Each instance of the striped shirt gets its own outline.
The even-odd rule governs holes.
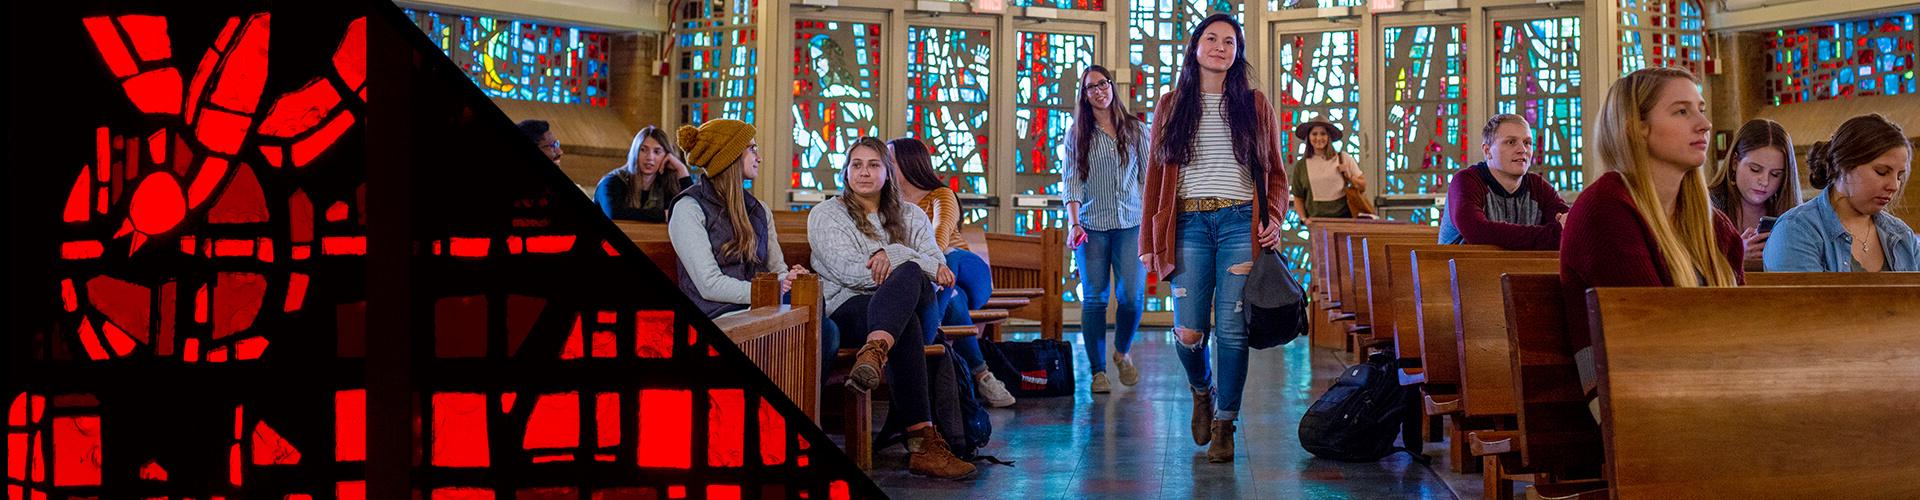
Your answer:
[[[1256,194],[1248,170],[1235,157],[1231,133],[1223,106],[1223,94],[1202,93],[1200,123],[1192,139],[1188,162],[1180,168],[1179,198],[1219,198],[1237,200],[1252,200]]]

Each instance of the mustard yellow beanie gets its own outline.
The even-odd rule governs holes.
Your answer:
[[[753,126],[738,120],[720,119],[706,122],[697,127],[686,125],[679,128],[677,132],[680,147],[685,153],[686,162],[706,170],[708,176],[716,176],[733,167],[757,133]]]

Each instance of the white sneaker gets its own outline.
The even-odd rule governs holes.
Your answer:
[[[1015,397],[1011,395],[1002,382],[998,380],[990,371],[984,371],[976,380],[975,388],[978,395],[985,399],[989,407],[1000,408],[1011,406],[1016,402]]]

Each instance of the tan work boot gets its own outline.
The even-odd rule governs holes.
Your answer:
[[[887,356],[887,350],[886,343],[880,340],[870,340],[862,346],[855,356],[855,364],[847,378],[846,384],[850,389],[863,392],[869,392],[880,383]]]
[[[1207,452],[1208,461],[1212,463],[1225,463],[1234,461],[1234,442],[1233,437],[1236,429],[1232,420],[1212,420],[1211,425],[1212,442]]]
[[[1121,383],[1127,386],[1132,386],[1138,383],[1139,377],[1139,371],[1128,355],[1115,351],[1111,354],[1113,366],[1117,369]]]
[[[1109,393],[1111,389],[1110,383],[1105,372],[1095,372],[1092,376],[1092,380],[1089,388],[1090,393],[1099,394]]]
[[[1212,389],[1193,390],[1193,410],[1191,426],[1194,441],[1198,445],[1206,445],[1211,441]]]
[[[909,450],[908,461],[909,471],[914,474],[945,479],[963,479],[975,473],[976,469],[974,464],[961,460],[953,454],[936,427],[930,425],[917,430],[909,431],[906,443]]]

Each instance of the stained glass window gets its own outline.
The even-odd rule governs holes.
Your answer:
[[[882,81],[877,73],[880,66],[882,31],[878,24],[849,22],[796,20],[794,33],[793,139],[796,145],[793,155],[790,189],[838,190],[837,174],[852,143],[862,136],[878,136],[878,95]]]
[[[1520,114],[1534,127],[1537,147],[1536,163],[1532,170],[1561,192],[1578,191],[1584,187],[1582,170],[1584,146],[1582,119],[1580,17],[1569,17],[1495,23],[1496,113]]]
[[[1679,67],[1687,69],[1698,75],[1704,75],[1711,67],[1711,53],[1707,44],[1703,12],[1699,3],[1693,0],[1618,0],[1620,17],[1619,31],[1620,71],[1622,75],[1647,67]]]
[[[907,110],[908,136],[923,140],[932,152],[935,171],[948,177],[949,187],[959,194],[988,195],[989,142],[989,85],[991,78],[991,31],[976,29],[913,26],[908,28],[907,67]],[[970,225],[984,220],[991,214],[987,208],[963,207],[962,222]]]
[[[1269,11],[1277,11],[1283,9],[1302,9],[1363,6],[1367,3],[1363,0],[1267,0]]]
[[[1194,25],[1209,15],[1216,13],[1231,13],[1244,23],[1244,3],[1239,0],[1137,0],[1131,3],[1128,16],[1129,60],[1133,67],[1133,80],[1131,88],[1132,111],[1141,114],[1150,122],[1155,101],[1159,96],[1172,90],[1183,63],[1188,37]]]
[[[1078,78],[1082,71],[1094,63],[1095,37],[1089,35],[1031,32],[1020,32],[1015,84],[1016,91],[1015,128],[1018,135],[1014,163],[1018,193],[1058,195],[1062,192],[1060,173],[1069,160],[1058,155],[1074,122],[1079,90]],[[1022,234],[1041,229],[1065,227],[1061,209],[1016,209],[1013,233]]]
[[[1386,174],[1379,192],[1385,194],[1444,194],[1449,175],[1466,166],[1466,130],[1463,122],[1466,116],[1467,68],[1462,24],[1385,28],[1382,37],[1386,67],[1383,81],[1387,84],[1383,148]]]
[[[755,123],[756,68],[757,62],[755,16],[758,0],[704,0],[676,3],[680,8],[677,18],[681,20],[673,31],[677,38],[674,73],[678,89],[679,123],[692,124],[723,118]]]
[[[1280,37],[1276,63],[1280,72],[1275,87],[1280,106],[1278,119],[1283,130],[1289,131],[1281,139],[1282,148],[1291,159],[1302,153],[1299,140],[1290,133],[1297,124],[1315,120],[1324,120],[1339,126],[1346,134],[1336,146],[1340,151],[1357,156],[1360,152],[1358,131],[1360,126],[1357,53],[1358,45],[1356,31],[1328,31],[1330,32],[1285,34]]]
[[[608,105],[608,74],[607,57],[610,39],[606,33],[483,16],[472,16],[407,9],[406,13],[488,96],[564,104]]]
[[[1766,38],[1768,62],[1767,85],[1774,105],[1861,96],[1911,94],[1916,92],[1915,68],[1916,44],[1920,39],[1920,31],[1915,30],[1915,14],[1909,13],[1882,18],[1825,23],[1775,31]]]
[[[1025,7],[1041,7],[1061,9],[1084,10],[1091,10],[1096,11],[1105,10],[1106,4],[1105,0],[1011,0],[1007,5]]]

